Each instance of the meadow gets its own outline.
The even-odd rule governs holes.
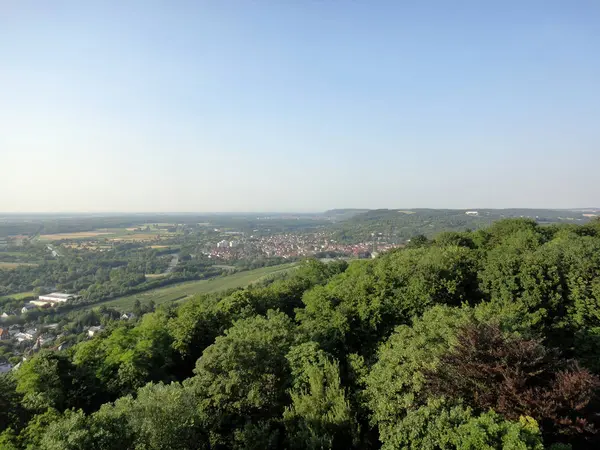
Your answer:
[[[211,293],[236,288],[241,288],[260,281],[275,274],[281,274],[294,268],[298,264],[292,263],[267,267],[235,273],[231,275],[204,280],[192,281],[155,289],[141,293],[126,296],[87,306],[88,310],[96,307],[100,304],[109,307],[124,311],[131,311],[136,300],[138,300],[143,303],[154,301],[156,305],[174,301],[182,301],[194,295]]]
[[[0,300],[2,300],[10,298],[18,300],[21,300],[30,297],[34,297],[35,293],[31,291],[27,291],[29,292],[23,292],[2,296],[0,296]]]

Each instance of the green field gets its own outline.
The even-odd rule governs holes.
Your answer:
[[[28,291],[30,292],[24,292],[18,293],[2,296],[1,295],[0,300],[10,298],[16,299],[20,300],[24,298],[35,296],[34,292]]]
[[[289,270],[295,266],[295,262],[294,263],[266,267],[248,271],[239,272],[231,275],[205,280],[186,282],[175,285],[155,289],[141,293],[118,298],[100,303],[104,306],[116,308],[125,311],[130,311],[138,298],[143,303],[152,300],[158,305],[164,303],[183,300],[193,295],[211,293],[234,288],[238,288],[247,286],[273,274],[282,273]],[[97,303],[86,308],[95,308],[100,304]]]

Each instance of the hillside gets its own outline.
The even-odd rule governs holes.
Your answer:
[[[581,450],[600,447],[600,220],[581,225],[555,224],[543,226],[530,219],[506,219],[478,231],[441,233],[432,239],[420,239],[371,260],[324,263],[309,259],[282,279],[230,293],[197,296],[176,307],[161,307],[135,321],[107,320],[105,330],[65,351],[43,350],[28,358],[17,371],[3,377],[0,448],[13,449],[210,449],[464,449]]]
[[[591,218],[584,216],[585,212],[575,211],[535,209],[483,209],[461,210],[439,209],[378,209],[356,214],[336,225],[336,238],[345,241],[357,241],[370,239],[373,233],[383,236],[392,241],[403,242],[418,235],[431,237],[442,231],[458,231],[475,230],[487,226],[498,220],[509,218],[531,218],[540,223],[586,223]]]

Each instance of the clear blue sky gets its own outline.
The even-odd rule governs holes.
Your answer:
[[[535,0],[461,1],[290,0],[240,1],[50,1],[0,0],[0,211],[316,211],[337,207],[553,207],[600,206],[600,1]]]

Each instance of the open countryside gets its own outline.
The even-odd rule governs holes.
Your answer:
[[[594,181],[600,165],[600,0],[464,1],[160,1],[0,1],[0,450],[600,450],[600,183]]]
[[[113,307],[125,311],[131,311],[136,300],[143,302],[148,302],[152,301],[157,305],[174,301],[182,301],[192,296],[200,294],[205,294],[244,287],[262,280],[271,275],[280,275],[293,269],[296,265],[294,263],[267,267],[246,271],[211,279],[186,282],[172,286],[154,289],[140,294],[136,294],[115,299],[93,305],[93,307],[100,305],[108,307]]]

